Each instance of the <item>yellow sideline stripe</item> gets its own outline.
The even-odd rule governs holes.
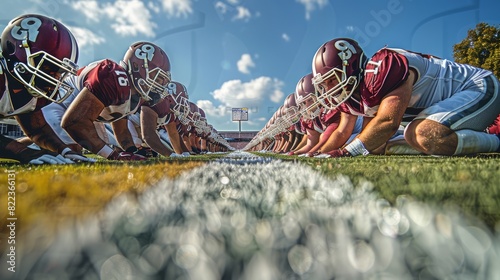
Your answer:
[[[34,223],[41,224],[46,228],[54,229],[64,221],[69,221],[82,218],[97,213],[114,197],[121,194],[129,194],[135,197],[164,178],[175,178],[180,174],[207,163],[203,161],[157,161],[144,164],[136,163],[123,163],[115,164],[104,162],[92,164],[64,165],[42,165],[0,164],[0,206],[7,209],[8,183],[8,174],[15,173],[15,216],[20,225],[19,230],[29,230]],[[7,220],[6,211],[0,211],[0,237],[6,235],[8,229],[5,224]]]

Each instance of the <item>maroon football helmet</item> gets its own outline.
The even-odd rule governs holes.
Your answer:
[[[143,99],[147,101],[152,105],[156,104],[168,95],[167,86],[171,79],[170,66],[170,62],[166,53],[158,46],[150,42],[136,42],[130,46],[125,54],[123,59],[120,63],[127,71],[135,89],[137,90]]]
[[[63,80],[71,75],[76,75],[79,51],[77,43],[72,33],[60,22],[48,17],[36,14],[24,14],[10,21],[3,31],[1,37],[1,47],[3,60],[8,73],[7,78],[13,83],[17,82],[22,84],[30,94],[36,97],[42,97],[54,102],[60,103],[66,99],[74,89]]]
[[[199,120],[195,123],[195,127],[197,131],[198,134],[210,133],[209,132],[208,128],[209,129],[206,117],[204,110],[198,107],[198,111],[200,115],[200,116]]]
[[[185,86],[179,82],[171,81],[167,86],[167,90],[169,94],[174,98],[175,104],[172,108],[172,110],[177,118],[182,124],[186,125],[190,122],[187,118],[190,111],[189,103],[188,94],[187,90]]]
[[[195,126],[195,124],[199,121],[200,117],[199,109],[197,105],[194,103],[190,101],[189,100],[189,105],[190,111],[188,115],[188,119],[189,121],[191,126]]]
[[[312,60],[313,83],[319,95],[319,100],[326,108],[331,109],[335,108],[349,98],[360,83],[362,79],[363,73],[367,58],[363,51],[356,41],[348,38],[337,38],[324,43],[317,51]]]
[[[303,118],[311,120],[318,116],[321,111],[321,104],[317,96],[316,90],[312,82],[313,74],[311,73],[306,75],[299,80],[296,86],[295,97],[295,101]]]
[[[291,123],[295,123],[299,121],[301,116],[298,106],[297,106],[295,93],[291,93],[285,98],[284,107],[285,112],[284,115]]]

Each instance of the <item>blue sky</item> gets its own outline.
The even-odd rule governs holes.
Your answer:
[[[249,107],[249,121],[242,122],[242,130],[260,130],[288,95],[294,91],[298,80],[311,71],[311,59],[321,44],[335,37],[350,37],[358,40],[368,57],[385,45],[433,54],[445,58],[452,59],[453,45],[464,39],[467,31],[475,27],[477,23],[500,24],[500,2],[496,0],[360,0],[356,1],[296,0],[175,0],[126,1],[108,0],[101,1],[39,0],[20,1],[5,1],[0,12],[0,24],[3,28],[10,19],[22,13],[39,13],[56,18],[67,25],[75,35],[80,46],[79,65],[83,66],[93,61],[108,58],[116,61],[120,60],[130,44],[139,40],[149,40],[161,46],[168,53],[172,67],[172,78],[186,85],[191,100],[206,111],[208,122],[218,130],[238,130],[238,122],[231,122],[231,108]]]

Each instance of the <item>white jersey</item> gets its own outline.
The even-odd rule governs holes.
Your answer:
[[[442,100],[449,98],[456,93],[461,92],[470,88],[475,88],[481,80],[487,76],[493,74],[490,71],[464,64],[456,63],[445,59],[433,58],[426,58],[419,54],[399,49],[391,49],[402,54],[408,59],[409,67],[417,71],[418,75],[417,80],[413,86],[413,91],[408,107],[419,108],[426,108],[431,106]],[[478,92],[478,98],[481,98],[480,92]]]

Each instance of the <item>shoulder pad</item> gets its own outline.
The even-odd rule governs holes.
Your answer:
[[[404,55],[392,50],[384,48],[374,54],[367,64],[365,69],[364,82],[366,89],[370,92],[373,97],[377,96],[381,97],[386,95],[399,86],[408,78],[409,70],[408,61]]]

